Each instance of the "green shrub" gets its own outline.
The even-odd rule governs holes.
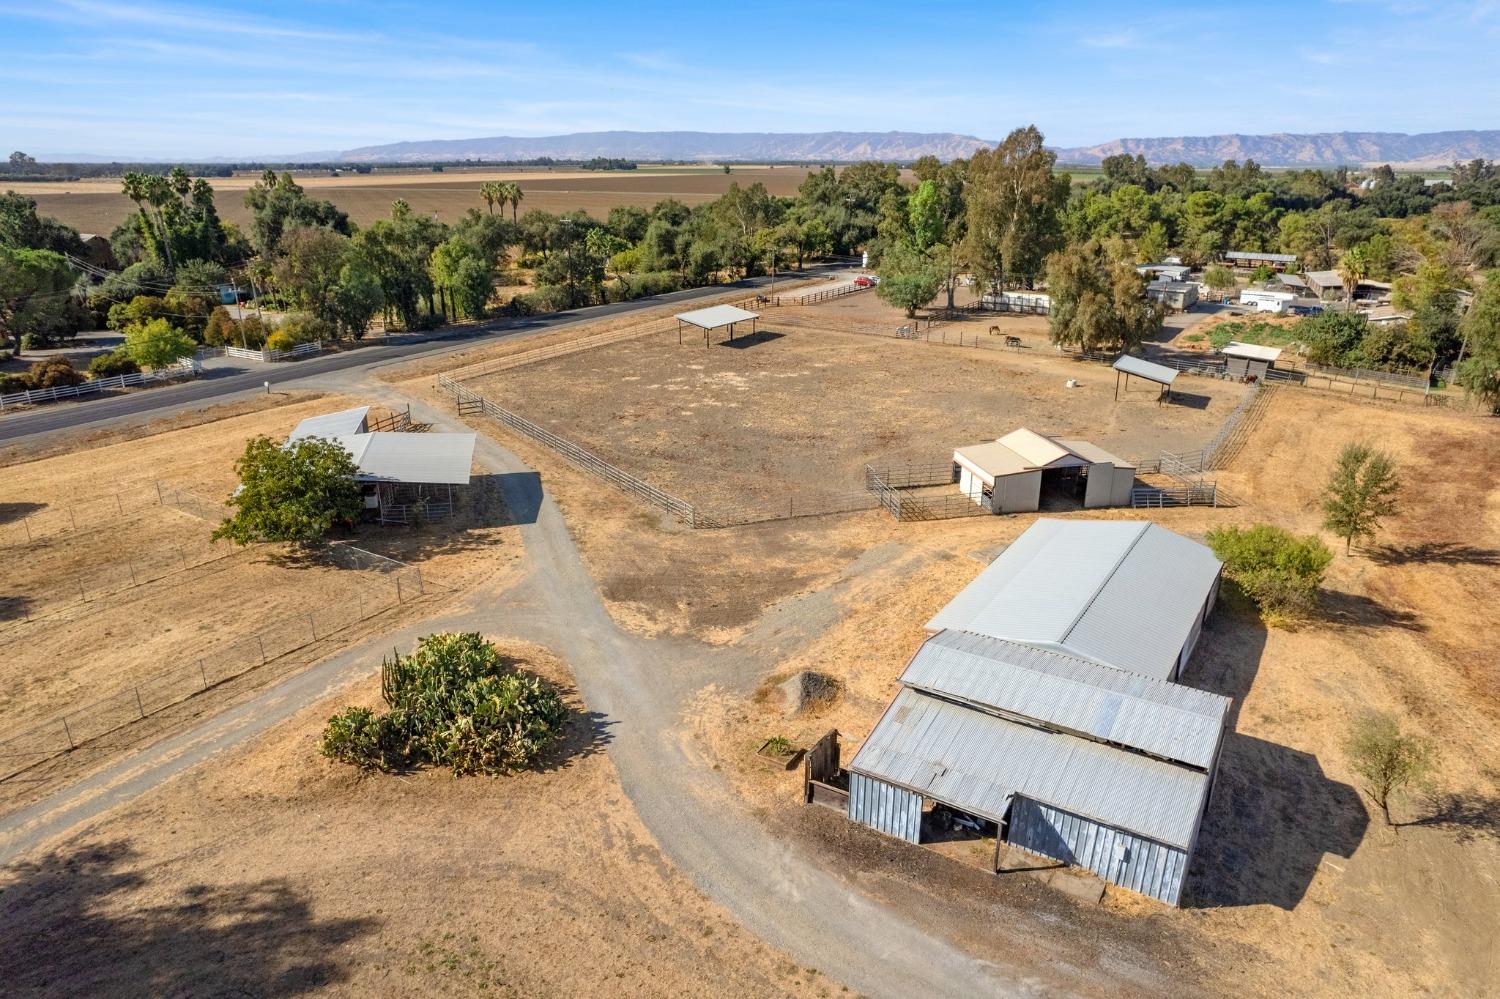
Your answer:
[[[25,376],[28,389],[41,389],[79,385],[85,380],[84,374],[73,367],[72,363],[66,357],[55,357],[32,363]]]
[[[88,366],[88,376],[92,379],[106,378],[139,372],[139,366],[124,348],[120,347],[109,353],[93,357]]]
[[[7,395],[29,390],[30,386],[25,375],[18,373],[0,373],[0,395]]]
[[[1225,566],[1225,574],[1267,615],[1273,618],[1305,616],[1315,605],[1317,590],[1333,554],[1317,536],[1297,536],[1279,527],[1262,524],[1248,528],[1220,527],[1207,534],[1208,544]]]
[[[278,328],[265,339],[265,349],[273,351],[289,351],[295,347],[297,343],[292,336]]]
[[[294,313],[286,318],[272,335],[272,339],[285,338],[294,346],[321,340],[333,340],[337,338],[337,332],[334,325],[309,313]],[[284,346],[272,349],[290,349]]]
[[[320,749],[326,757],[368,769],[392,770],[421,765],[446,766],[456,775],[506,773],[532,764],[559,738],[568,713],[557,691],[542,679],[521,673],[478,633],[443,633],[422,638],[411,656],[388,659],[382,663],[382,693],[390,710],[382,716],[361,708],[350,708],[329,720]]]

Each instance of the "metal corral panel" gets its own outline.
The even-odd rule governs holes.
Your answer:
[[[1189,858],[1187,850],[1168,846],[1024,797],[1016,797],[1007,828],[1007,841],[1024,850],[1091,870],[1106,881],[1173,905],[1179,904]]]
[[[919,843],[922,808],[922,797],[909,791],[857,773],[851,773],[849,779],[848,818],[878,831],[913,844]]]
[[[998,821],[1004,818],[1014,795],[1023,794],[1161,842],[1188,848],[1194,841],[1211,778],[1205,773],[1070,735],[1046,731],[905,688],[901,690],[848,767],[851,772],[939,800],[967,812]]]
[[[1017,716],[1207,770],[1215,757],[1231,702],[1230,698],[1026,645],[961,632],[945,631],[923,643],[900,678],[904,685],[1009,715]]]

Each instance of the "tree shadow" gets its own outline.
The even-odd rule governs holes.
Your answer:
[[[1369,823],[1369,815],[1354,787],[1326,777],[1316,756],[1234,731],[1241,707],[1256,677],[1266,642],[1266,627],[1252,608],[1233,606],[1234,595],[1227,592],[1207,625],[1196,654],[1181,682],[1233,698],[1218,770],[1185,886],[1183,906],[1206,908],[1268,904],[1291,910],[1302,900],[1326,853],[1350,857],[1362,840]]]
[[[1461,844],[1481,840],[1500,841],[1500,798],[1471,792],[1437,794],[1429,799],[1429,813],[1421,818],[1396,824],[1402,826],[1452,828]]]
[[[1319,594],[1318,603],[1319,610],[1324,619],[1330,623],[1346,627],[1369,629],[1392,627],[1414,632],[1425,632],[1428,628],[1418,615],[1412,612],[1387,606],[1367,596],[1325,589]]]
[[[1491,566],[1500,565],[1500,549],[1483,548],[1455,542],[1435,541],[1406,545],[1387,545],[1367,551],[1367,555],[1376,563],[1385,566],[1412,564],[1469,565]]]
[[[249,995],[272,997],[303,995],[348,980],[348,970],[335,955],[350,942],[379,932],[379,921],[369,918],[318,918],[310,899],[282,880],[217,885],[195,884],[170,892],[151,884],[150,870],[127,841],[117,841],[96,846],[51,852],[39,858],[9,865],[0,914],[0,966],[5,968],[7,995]]]
[[[48,504],[29,502],[0,502],[0,524],[15,522],[32,515],[46,508]]]

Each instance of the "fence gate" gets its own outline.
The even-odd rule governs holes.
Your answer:
[[[457,397],[457,410],[459,415],[483,415],[484,409],[483,399],[464,394]]]
[[[816,803],[843,812],[847,811],[848,802],[847,775],[841,772],[839,734],[836,729],[830,729],[809,751],[804,758],[804,781],[805,803]]]

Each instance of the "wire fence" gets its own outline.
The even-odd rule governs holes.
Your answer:
[[[956,328],[937,319],[914,318],[907,323],[893,327],[822,317],[794,316],[777,316],[774,326],[834,332],[961,347],[979,347],[983,341],[981,334],[969,332],[960,327]]]
[[[857,293],[872,290],[875,284],[859,284],[851,283],[833,288],[824,289],[799,296],[790,304],[803,305],[811,305]]]
[[[52,538],[118,525],[121,519],[143,509],[161,504],[162,500],[154,481],[116,491],[96,498],[65,505],[50,505],[22,513],[24,504],[0,504],[0,517],[9,512],[13,519],[0,524],[0,547],[28,547]]]
[[[72,709],[34,727],[12,732],[0,740],[0,781],[7,780],[36,765],[281,658],[315,644],[365,620],[423,597],[429,589],[418,568],[345,544],[333,544],[317,558],[334,567],[369,572],[369,586],[340,602],[326,603],[306,613],[286,616],[233,643],[182,656],[173,666],[91,702]]]

